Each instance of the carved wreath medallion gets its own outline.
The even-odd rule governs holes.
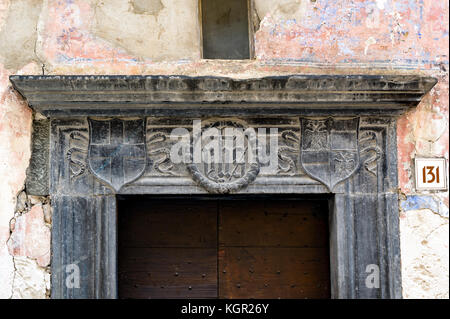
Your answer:
[[[207,121],[202,124],[201,134],[193,135],[193,154],[192,161],[187,166],[188,170],[195,181],[209,192],[222,194],[234,192],[247,186],[254,181],[260,170],[260,166],[257,156],[257,137],[253,130],[248,128],[245,122],[232,119],[224,119],[219,121]],[[201,152],[201,161],[199,161],[200,157],[195,155],[196,150]]]

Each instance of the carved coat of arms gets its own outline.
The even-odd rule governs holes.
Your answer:
[[[330,118],[317,120],[303,118],[301,121],[301,154],[300,159],[305,172],[310,176],[326,185],[330,191],[340,182],[348,178],[358,170],[360,161],[358,145],[359,118],[345,119],[338,119]]]
[[[113,187],[117,192],[122,186],[135,180],[144,172],[146,165],[145,121],[142,119],[116,119],[100,120],[89,119],[89,140],[88,159],[89,168],[96,177]]]
[[[197,147],[200,149],[202,162],[195,162],[195,156],[192,161],[187,167],[194,180],[203,187],[210,192],[217,193],[228,193],[236,191],[248,185],[254,181],[260,170],[260,166],[257,157],[257,139],[256,134],[247,134],[255,131],[250,128],[248,131],[245,124],[234,120],[223,120],[219,121],[213,121],[204,125],[199,136],[194,136],[194,154]],[[226,138],[231,142],[231,147],[227,147]],[[215,159],[211,161],[205,161],[205,157]],[[243,143],[238,143],[239,137],[242,137],[241,142]],[[215,147],[207,148],[214,143]],[[228,133],[230,129],[232,133]],[[235,135],[238,132],[242,133]]]

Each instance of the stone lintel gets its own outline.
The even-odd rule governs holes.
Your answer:
[[[248,79],[237,79],[209,76],[205,77],[173,76],[103,76],[93,75],[71,76],[47,76],[13,75],[10,80],[15,88],[28,102],[33,109],[48,116],[58,117],[91,115],[106,116],[138,115],[159,116],[174,115],[181,110],[193,115],[226,115],[242,112],[264,115],[323,115],[331,112],[347,114],[389,115],[400,114],[409,108],[417,105],[425,94],[436,84],[437,80],[431,77],[404,75],[303,75],[277,76]]]

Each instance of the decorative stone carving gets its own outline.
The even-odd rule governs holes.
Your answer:
[[[88,155],[88,160],[89,166],[93,174],[99,179],[112,186],[116,192],[124,185],[138,178],[145,171],[146,163],[145,123],[143,119],[115,119],[99,120],[89,119],[89,133],[90,139]]]
[[[50,126],[50,122],[47,118],[41,120],[34,120],[33,123],[32,144],[31,146],[32,152],[29,166],[27,170],[26,185],[27,194],[41,196],[49,194],[49,146]]]
[[[372,131],[365,131],[361,133],[359,138],[360,150],[360,154],[364,157],[363,161],[363,165],[365,169],[371,173],[376,176],[377,174],[377,167],[378,161],[381,157],[382,150],[377,144],[376,136],[376,132]]]
[[[187,165],[188,170],[195,181],[211,193],[229,193],[240,189],[247,186],[254,181],[260,170],[260,167],[257,156],[257,138],[256,134],[244,134],[248,126],[242,121],[230,120],[226,120],[213,121],[206,124],[201,131],[201,136],[194,136],[194,151],[198,145],[202,152],[202,156],[205,155],[204,146],[208,144],[211,136],[202,134],[213,128],[217,134],[219,144],[216,150],[212,150],[212,154],[208,153],[212,157],[217,156],[218,161],[205,162],[203,157],[201,163],[196,163],[195,154],[191,159],[191,163]],[[227,134],[226,130],[230,128],[241,129],[243,136],[243,142],[240,147],[236,142],[237,136],[233,136],[232,145],[232,149],[227,149],[223,138]],[[217,149],[220,154],[213,154]],[[231,158],[227,159],[228,155]]]
[[[170,159],[170,149],[167,145],[167,135],[163,132],[155,132],[147,136],[148,152],[148,156],[155,156],[154,160],[152,165],[154,169],[162,175],[177,175],[173,170],[174,166]],[[162,144],[164,146],[158,146],[158,144]]]
[[[189,184],[189,180],[194,180],[196,184],[211,193],[225,193],[241,191],[254,182],[257,177],[272,179],[271,186],[281,177],[306,177],[299,165],[300,143],[300,126],[298,117],[290,117],[281,120],[275,117],[255,118],[251,117],[237,118],[219,117],[207,119],[191,118],[180,118],[174,119],[150,117],[147,120],[147,138],[148,164],[145,174],[136,183],[141,186],[160,185],[172,186]],[[216,166],[193,161],[194,150],[198,147],[200,142],[206,144],[205,136],[200,140],[197,135],[204,135],[210,129],[215,129],[222,139],[222,147],[225,146],[224,139],[227,130],[236,129],[246,133],[244,142],[248,149],[237,147],[231,152],[248,151],[255,155],[256,162],[247,164],[234,162]],[[183,140],[186,145],[188,156],[186,161],[179,161],[173,162],[170,153],[173,147]],[[195,131],[193,126],[195,121],[201,122]],[[223,148],[218,156],[226,156]],[[177,152],[182,149],[178,145]],[[182,131],[175,133],[174,129]],[[250,133],[255,135],[252,139]],[[199,191],[194,187],[193,191]],[[172,177],[167,179],[161,177]],[[249,175],[244,174],[248,171]]]
[[[278,168],[272,172],[265,170],[257,155],[268,151],[268,149],[262,150],[259,141],[260,136],[251,138],[245,134],[246,149],[241,151],[254,153],[256,161],[252,163],[238,163],[236,157],[232,163],[218,165],[193,162],[192,154],[196,143],[206,143],[205,139],[198,139],[192,130],[193,118],[185,120],[179,125],[189,131],[189,140],[194,144],[188,145],[191,158],[182,163],[173,163],[170,157],[171,147],[177,142],[171,135],[171,131],[174,127],[148,125],[148,119],[88,119],[89,129],[73,129],[67,132],[68,146],[65,152],[68,163],[71,183],[88,172],[103,183],[113,188],[116,193],[125,185],[137,180],[140,176],[190,178],[207,191],[213,193],[225,193],[236,192],[248,186],[260,175],[271,177],[281,176],[292,177],[305,174],[322,183],[331,191],[338,184],[352,176],[362,165],[373,177],[377,175],[378,162],[383,153],[377,142],[377,131],[365,129],[360,132],[359,123],[361,119],[357,117],[352,119],[334,118],[311,119],[307,118],[291,119],[288,126],[282,123],[275,133],[268,133],[277,135]],[[201,133],[213,128],[223,137],[226,129],[235,128],[244,131],[249,127],[264,126],[274,126],[271,119],[251,119],[251,125],[242,120],[233,118],[217,118],[203,121],[203,126],[199,129]],[[222,148],[220,156],[224,156],[226,150]]]
[[[319,119],[321,120],[302,118],[301,121],[302,130],[301,139],[301,163],[306,173],[313,178],[325,184],[331,192],[337,184],[350,177],[358,170],[359,166],[358,134],[359,128],[359,118],[345,119],[333,118]]]
[[[89,142],[88,137],[84,132],[77,131],[73,131],[69,133],[69,148],[66,153],[69,164],[70,176],[70,180],[73,180],[79,177],[85,173],[87,168],[87,151]]]
[[[278,152],[279,164],[279,173],[284,173],[292,176],[297,173],[297,162],[300,152],[300,139],[297,133],[291,130],[287,130],[282,132],[281,133],[281,140],[284,141],[285,145],[279,146]]]

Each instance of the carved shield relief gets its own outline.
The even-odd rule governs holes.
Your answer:
[[[199,147],[203,155],[207,154],[213,157],[217,156],[217,160],[211,163],[205,162],[202,155],[202,162],[197,164],[194,159],[187,167],[194,180],[208,191],[214,193],[229,193],[238,190],[247,186],[254,181],[260,170],[260,166],[257,157],[257,148],[256,135],[249,136],[243,132],[248,128],[245,122],[231,119],[223,119],[218,121],[214,120],[206,121],[201,129],[201,136],[193,136],[194,142],[194,148]],[[227,129],[240,129],[243,134],[243,143],[240,148],[233,141],[231,150],[226,148],[223,139],[227,134]],[[210,130],[215,130],[218,138],[218,146],[215,150],[207,151],[205,148],[212,136],[205,134]],[[228,160],[225,159],[229,156]]]
[[[145,121],[142,119],[117,119],[99,120],[89,119],[89,141],[88,157],[89,168],[96,177],[110,185],[117,191],[124,185],[133,181],[142,175],[145,169],[146,163],[145,126]]]
[[[359,159],[358,142],[359,118],[347,119],[338,119],[330,118],[317,120],[303,118],[301,121],[301,164],[308,175],[326,185],[330,192],[340,182],[348,178],[358,170],[360,161]]]

